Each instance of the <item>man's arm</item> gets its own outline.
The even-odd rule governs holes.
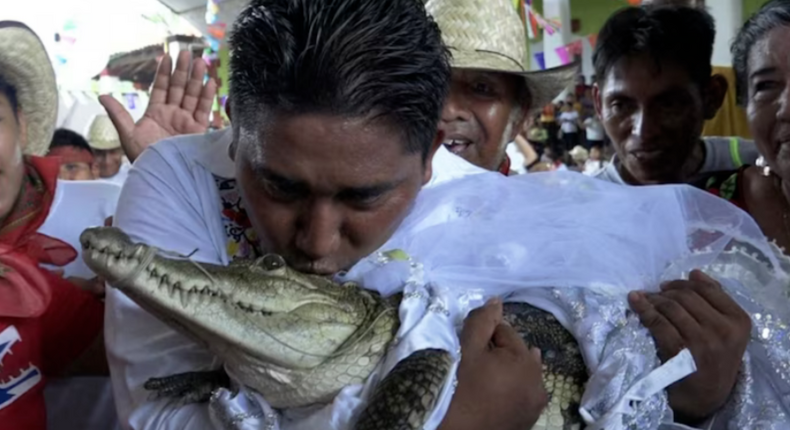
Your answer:
[[[142,386],[150,377],[159,377],[183,372],[216,368],[220,364],[206,348],[181,335],[138,306],[120,291],[111,288],[107,290],[105,341],[119,419],[124,428],[145,429],[188,428],[193,429],[210,428],[207,406],[203,405],[190,405],[179,407],[169,400],[154,400]],[[187,254],[197,250],[192,258],[201,262],[220,263],[220,257],[208,234],[209,228],[202,216],[201,201],[195,190],[197,186],[192,172],[181,159],[181,154],[174,154],[170,163],[164,154],[175,150],[170,143],[166,142],[143,153],[132,170],[121,194],[114,220],[115,225],[127,232],[134,241],[144,242],[161,249]]]

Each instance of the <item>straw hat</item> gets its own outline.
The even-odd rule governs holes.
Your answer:
[[[87,139],[91,147],[98,150],[113,150],[121,147],[120,137],[115,127],[110,119],[107,115],[97,115],[94,119],[89,130]]]
[[[513,5],[512,0],[427,0],[426,9],[434,18],[441,30],[443,40],[452,54],[452,67],[516,74],[525,78],[532,98],[531,109],[535,111],[550,103],[565,89],[573,84],[578,70],[578,64],[540,71],[526,71],[530,62],[528,57],[525,27]]]
[[[568,153],[574,161],[578,163],[585,162],[589,157],[589,152],[583,146],[577,145]]]
[[[36,34],[24,24],[14,21],[0,21],[0,75],[16,89],[19,106],[27,121],[27,130],[28,140],[25,153],[40,156],[46,154],[52,139],[57,119],[58,99],[55,73],[44,46]]]

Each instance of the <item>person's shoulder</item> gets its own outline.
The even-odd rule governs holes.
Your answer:
[[[228,154],[228,149],[232,140],[232,132],[229,128],[218,131],[200,134],[177,136],[163,140],[143,152],[135,162],[132,170],[147,170],[161,176],[169,174],[162,169],[168,170],[172,174],[191,170],[196,166],[200,166],[212,172],[221,176],[232,174],[232,162]]]
[[[159,153],[166,158],[170,158],[175,155],[189,156],[198,154],[206,148],[211,146],[227,134],[230,130],[224,130],[216,132],[209,132],[201,134],[184,135],[172,137],[163,140],[148,149]]]

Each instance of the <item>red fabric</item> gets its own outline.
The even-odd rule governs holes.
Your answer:
[[[60,159],[60,162],[64,164],[69,163],[82,163],[93,164],[94,160],[93,154],[87,150],[75,147],[67,146],[61,146],[51,149],[48,154],[48,157],[56,157]]]
[[[48,216],[54,195],[59,169],[59,160],[36,157],[31,157],[26,160],[26,173],[20,196],[12,211],[6,218],[0,228],[0,316],[19,317],[35,317],[41,315],[49,302],[50,289],[39,268],[39,264],[65,265],[77,258],[77,252],[68,244],[37,232]]]
[[[506,176],[510,176],[511,161],[509,157],[510,156],[505,155],[505,159],[504,160],[500,166],[498,172]]]
[[[54,159],[32,157],[26,160],[25,180],[19,197],[12,211],[0,226],[0,430],[23,429],[46,430],[46,413],[43,395],[45,376],[59,374],[86,350],[102,330],[103,304],[68,281],[38,266],[44,264],[62,266],[74,260],[78,254],[69,244],[36,232],[48,216],[54,196],[60,162]]]
[[[43,391],[47,378],[59,375],[81,355],[99,336],[103,327],[103,304],[72,284],[54,275],[42,270],[52,285],[52,303],[39,318],[16,318],[0,317],[0,430],[46,430],[46,412]],[[18,340],[6,345],[4,351],[2,339],[10,337],[12,332],[18,332]]]

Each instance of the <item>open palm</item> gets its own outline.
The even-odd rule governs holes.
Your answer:
[[[155,78],[148,106],[142,118],[135,124],[131,116],[121,104],[110,95],[100,96],[100,101],[118,131],[124,151],[128,159],[132,162],[148,147],[163,139],[177,135],[203,133],[208,129],[211,110],[217,90],[216,84],[212,79],[204,84],[206,65],[201,58],[191,61],[191,53],[183,50],[179,55],[175,68],[171,76],[172,64],[171,56],[165,55],[160,62]]]

